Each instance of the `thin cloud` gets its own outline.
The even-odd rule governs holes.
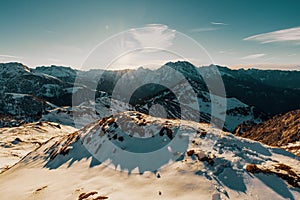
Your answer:
[[[19,59],[23,59],[23,57],[13,56],[15,55],[10,55],[4,54],[6,55],[2,54],[2,56],[0,53],[0,57],[3,58],[12,58]]]
[[[189,30],[189,32],[195,33],[198,32],[205,32],[218,30],[221,28],[211,27],[205,27],[201,28],[198,28]]]
[[[242,40],[249,41],[247,40],[257,41],[263,44],[267,43],[282,42],[294,42],[295,44],[300,45],[300,27],[293,27],[295,28],[284,29],[272,32],[255,35],[245,38]]]
[[[162,48],[167,48],[172,45],[173,41],[175,37],[175,30],[172,30],[168,28],[168,26],[160,24],[148,24],[147,26],[141,29],[131,29],[129,32],[134,40],[129,42],[133,45],[137,45],[143,47],[151,47]]]
[[[144,65],[148,63],[152,63],[156,60],[167,59],[174,59],[173,53],[169,55],[172,56],[169,58],[165,51],[169,49],[173,48],[175,37],[176,39],[176,31],[172,29],[165,25],[159,24],[149,24],[142,28],[133,28],[113,38],[106,43],[103,43],[103,46],[92,53],[95,55],[100,51],[102,57],[101,61],[96,59],[92,62],[106,62],[111,64],[109,65],[119,68],[133,68]],[[103,54],[103,50],[100,49],[105,49],[105,54]]]
[[[209,22],[213,25],[230,25],[222,22]]]
[[[45,32],[51,34],[55,34],[57,32],[49,29],[46,30],[45,31]]]
[[[189,32],[195,33],[199,32],[203,32],[214,31],[221,29],[220,25],[221,26],[230,25],[222,22],[211,22],[209,23],[215,26],[207,27],[203,27],[192,29],[189,30]],[[220,27],[217,27],[218,26]]]
[[[250,54],[252,55],[247,55],[247,56],[240,58],[243,59],[255,59],[260,58],[266,55],[267,54]]]
[[[222,54],[228,54],[232,55],[238,53],[230,49],[228,50],[220,50],[219,53]]]
[[[270,58],[265,58],[264,61],[267,61],[277,59],[274,57],[268,57]]]

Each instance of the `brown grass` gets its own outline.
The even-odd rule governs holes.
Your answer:
[[[234,132],[234,134],[243,137],[258,141],[271,146],[282,147],[290,143],[294,143],[300,140],[300,110],[295,110],[287,113],[274,116],[273,118],[261,124],[255,124],[257,125],[249,124],[245,123],[238,126]],[[291,149],[285,148],[292,153],[296,152]]]
[[[293,168],[287,165],[281,163],[279,164],[275,164],[273,165],[274,169],[265,167],[260,165],[253,164],[249,164],[246,166],[246,170],[251,173],[256,174],[254,173],[273,174],[281,178],[286,181],[287,181],[288,184],[294,187],[300,188],[300,177]]]

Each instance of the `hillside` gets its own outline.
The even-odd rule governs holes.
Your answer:
[[[261,124],[251,125],[243,124],[237,127],[234,134],[239,136],[259,141],[268,145],[279,147],[286,149],[296,154],[296,155],[300,155],[300,110],[296,110],[283,114],[274,116],[274,117]]]
[[[35,123],[30,123],[22,125],[17,127],[9,128],[0,128],[0,173],[14,164],[18,162],[25,156],[29,153],[34,150],[48,140],[53,137],[61,135],[65,135],[69,133],[78,130],[69,126],[65,126],[57,123],[47,122],[37,122]]]
[[[66,136],[59,136],[51,139],[40,147],[32,152],[10,169],[0,175],[0,188],[1,197],[5,199],[115,199],[192,199],[196,197],[200,199],[248,199],[300,199],[299,181],[300,164],[296,157],[282,150],[265,146],[260,143],[238,137],[211,127],[209,124],[201,124],[189,121],[170,120],[148,116],[137,112],[124,112],[93,122],[82,129]]]

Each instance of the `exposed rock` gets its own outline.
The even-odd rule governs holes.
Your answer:
[[[296,187],[300,188],[300,175],[291,167],[285,164],[281,163],[275,163],[269,166],[253,164],[248,164],[245,169],[249,172],[255,174],[260,173],[269,174],[273,174],[287,181],[287,183],[294,187]]]

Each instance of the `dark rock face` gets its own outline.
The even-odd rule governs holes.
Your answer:
[[[41,73],[33,72],[27,67],[19,63],[9,63],[7,64],[0,64],[0,82],[2,86],[0,89],[0,94],[11,93],[16,93],[33,95],[45,100],[49,100],[60,99],[70,92],[65,89],[73,87],[73,84],[63,81],[55,77],[51,76]]]
[[[219,71],[221,71],[223,81],[225,85],[227,96],[232,96],[237,98],[246,104],[255,106],[258,109],[264,112],[273,116],[277,114],[283,113],[300,108],[300,71],[265,70],[251,69],[246,70],[242,69],[236,70],[232,70],[228,68],[218,66]]]
[[[55,108],[55,106],[46,101],[34,96],[26,94],[6,93],[0,97],[0,113],[1,117],[0,124],[1,127],[8,126],[18,126],[24,123],[27,123],[37,121],[49,110]]]

